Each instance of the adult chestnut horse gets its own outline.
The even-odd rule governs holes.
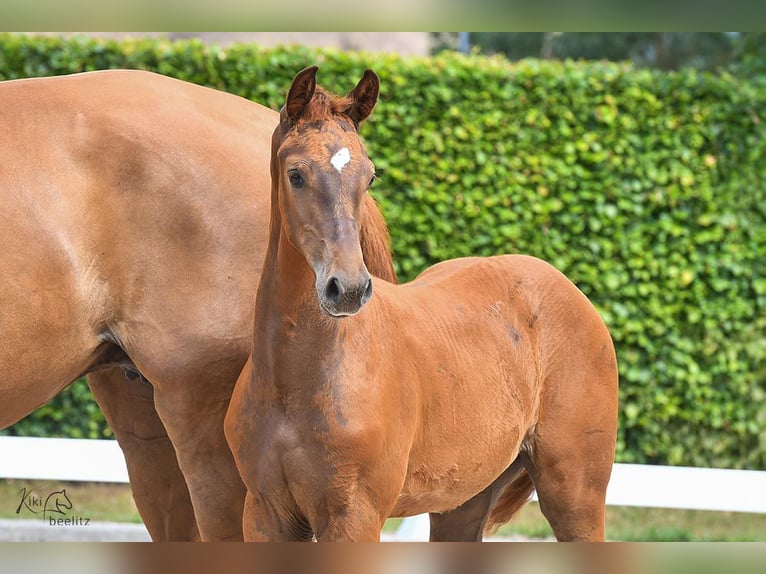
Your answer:
[[[233,387],[250,351],[255,294],[268,238],[270,138],[279,113],[239,97],[154,74],[137,71],[107,71],[52,78],[0,82],[0,402],[0,428],[10,425],[42,404],[84,373],[125,454],[136,504],[154,540],[240,539],[245,491],[223,434],[223,421]],[[363,229],[365,258],[379,275],[394,277],[386,230],[372,202],[368,204],[374,216]]]
[[[251,357],[237,383],[226,419],[226,434],[248,490],[243,525],[246,540],[377,540],[385,518],[431,512],[431,540],[481,540],[483,532],[508,520],[536,487],[542,509],[559,540],[603,540],[605,492],[611,471],[616,439],[618,374],[614,349],[606,327],[585,296],[557,270],[541,260],[521,255],[457,259],[435,265],[409,284],[397,285],[371,277],[361,255],[359,229],[369,215],[364,203],[374,170],[356,131],[375,105],[379,87],[378,77],[369,70],[347,98],[335,98],[316,86],[316,66],[296,75],[272,141],[271,235],[256,302],[255,338]]]

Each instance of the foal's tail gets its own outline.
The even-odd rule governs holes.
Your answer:
[[[513,516],[528,500],[534,489],[534,485],[529,474],[524,470],[520,475],[507,485],[494,507],[491,511],[486,523],[484,530],[484,535],[489,535],[493,533],[501,526],[511,520]]]

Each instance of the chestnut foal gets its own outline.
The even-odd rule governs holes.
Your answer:
[[[237,383],[226,419],[226,435],[247,488],[243,527],[247,540],[377,540],[386,517],[431,513],[431,540],[481,540],[483,532],[507,521],[536,487],[542,509],[559,540],[603,540],[605,493],[612,466],[616,439],[618,374],[614,349],[607,329],[588,299],[563,275],[544,261],[521,255],[458,259],[436,264],[411,283],[397,286],[371,277],[361,255],[359,229],[365,218],[364,200],[375,170],[356,131],[377,102],[379,78],[369,70],[346,98],[333,97],[316,86],[316,66],[296,75],[272,139],[271,235],[257,296],[253,352]]]

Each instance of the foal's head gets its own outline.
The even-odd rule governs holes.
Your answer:
[[[357,133],[359,125],[371,112],[377,100],[380,83],[375,73],[367,69],[358,85],[345,97],[331,96],[316,86],[316,66],[304,70],[297,75],[289,91],[273,141],[272,178],[277,183],[279,207],[282,230],[291,244],[304,256],[315,273],[318,302],[324,312],[336,318],[356,314],[372,295],[371,277],[364,263],[360,243],[359,231],[364,215],[365,196],[374,178],[374,168]]]

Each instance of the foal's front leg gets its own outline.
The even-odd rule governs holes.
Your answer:
[[[270,492],[268,496],[248,491],[243,514],[243,533],[246,541],[278,542],[287,541],[310,541],[315,535],[318,542],[348,541],[353,542],[378,542],[385,516],[381,516],[370,501],[359,497],[341,504],[326,499],[326,492],[318,493],[309,496],[310,501],[308,506],[301,511],[293,498],[289,488],[285,483],[284,488],[279,488]]]
[[[349,503],[344,510],[331,513],[322,513],[317,518],[316,539],[321,542],[379,542],[381,530],[386,517],[380,515],[371,502],[361,497]]]
[[[245,542],[304,542],[313,540],[313,532],[307,520],[302,517],[293,509],[288,510],[284,507],[277,509],[273,504],[278,497],[269,499],[258,494],[248,491],[245,501],[245,505],[243,513],[243,529]]]

